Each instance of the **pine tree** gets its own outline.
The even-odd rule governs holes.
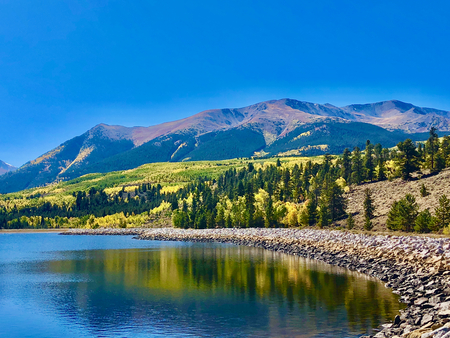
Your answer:
[[[429,232],[431,227],[433,227],[434,219],[428,209],[425,209],[419,213],[415,221],[414,231],[421,233],[425,233]]]
[[[255,207],[255,196],[253,191],[253,187],[251,183],[248,183],[247,185],[245,197],[246,218],[246,226],[249,227],[254,227],[255,223],[254,221]]]
[[[319,211],[319,220],[318,224],[320,228],[327,227],[330,223],[331,219],[329,209],[326,202],[321,200]]]
[[[373,181],[375,174],[374,176],[375,167],[373,159],[373,145],[369,143],[371,142],[367,139],[366,145],[364,161],[364,164],[365,178],[370,181]]]
[[[425,184],[424,186],[423,182],[420,188],[420,195],[423,197],[425,197],[429,195],[428,189],[427,191]]]
[[[215,219],[215,223],[216,223],[218,227],[222,228],[225,227],[225,217],[224,210],[223,208],[219,208],[218,212],[217,210],[217,215]]]
[[[432,127],[429,132],[430,134],[429,138],[426,143],[427,165],[427,167],[432,171],[430,172],[435,172],[436,170],[436,164],[435,160],[439,149],[439,140],[436,127]]]
[[[388,214],[388,218],[386,223],[388,228],[392,230],[401,230],[409,232],[411,231],[417,217],[418,211],[418,206],[414,198],[411,194],[407,194],[404,198],[398,201],[394,202]]]
[[[345,211],[347,204],[347,202],[340,187],[335,181],[331,179],[332,178],[328,174],[324,182],[322,197],[321,199],[326,206],[328,210],[330,220],[334,221],[340,218],[345,215]]]
[[[396,159],[396,163],[399,169],[399,172],[403,180],[408,180],[411,178],[411,174],[419,169],[419,159],[418,154],[416,150],[416,147],[411,139],[408,139],[403,142],[399,142],[397,145],[399,152]]]
[[[441,152],[445,162],[445,167],[446,167],[450,166],[450,136],[444,136],[441,145]]]
[[[306,207],[308,218],[308,224],[309,226],[313,226],[316,222],[317,216],[317,205],[314,198],[310,198],[308,202],[306,203]]]
[[[352,214],[350,213],[348,213],[347,222],[347,228],[350,230],[354,228],[355,224],[355,222]]]
[[[352,169],[351,182],[355,184],[359,184],[362,182],[363,178],[363,165],[361,156],[361,152],[359,148],[360,147],[355,147],[352,156]]]
[[[273,202],[271,197],[269,196],[267,204],[265,210],[265,214],[264,225],[266,228],[270,228],[274,227],[274,217]]]
[[[374,215],[375,208],[373,204],[372,194],[370,189],[368,188],[367,187],[364,191],[364,200],[363,204],[364,214],[365,219],[373,219]]]
[[[382,158],[379,162],[378,170],[377,175],[377,179],[378,181],[382,181],[386,180],[387,176],[386,175],[386,171],[385,162]]]
[[[348,148],[345,148],[342,158],[342,165],[340,175],[347,181],[345,182],[350,182],[352,165],[351,160],[351,153]]]
[[[373,229],[373,224],[371,220],[371,219],[366,217],[365,219],[364,228],[365,230],[369,231]]]
[[[435,211],[436,223],[436,229],[433,230],[438,230],[449,226],[450,224],[450,201],[447,197],[446,195],[442,195],[439,199],[439,205],[436,209]]]

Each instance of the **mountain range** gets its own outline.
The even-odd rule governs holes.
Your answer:
[[[215,160],[242,157],[284,155],[316,155],[326,153],[340,153],[346,148],[363,147],[368,138],[373,143],[379,143],[388,148],[409,137],[415,140],[425,140],[430,127],[435,127],[441,132],[450,132],[450,112],[431,108],[423,108],[395,100],[366,104],[356,104],[343,107],[337,107],[330,104],[319,104],[289,99],[281,99],[262,102],[242,108],[207,110],[183,119],[148,127],[129,127],[100,124],[81,135],[67,141],[56,148],[27,163],[15,171],[0,176],[0,193],[11,192],[47,184],[56,181],[72,179],[88,173],[131,169],[146,163],[172,161]]]
[[[11,172],[16,170],[17,168],[5,162],[0,160],[0,175],[2,175],[8,172]]]

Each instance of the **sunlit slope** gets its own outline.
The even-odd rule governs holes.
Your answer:
[[[146,163],[203,160],[222,160],[240,157],[284,155],[317,155],[327,153],[341,153],[347,147],[351,149],[356,146],[363,147],[368,138],[374,143],[380,143],[385,147],[390,147],[408,137],[414,140],[426,140],[424,133],[433,125],[441,131],[450,131],[450,113],[430,108],[422,108],[398,101],[388,101],[363,105],[353,105],[341,108],[328,104],[324,105],[288,99],[261,102],[244,108],[207,110],[187,118],[150,127],[128,127],[100,124],[85,133],[66,142],[36,159],[26,164],[13,173],[0,176],[0,193],[11,192],[59,181],[72,179],[88,173],[117,171],[135,168]]]
[[[69,181],[56,183],[45,187],[34,188],[8,194],[0,195],[0,205],[11,207],[15,205],[19,208],[30,206],[39,206],[46,202],[60,205],[64,204],[69,205],[75,202],[75,198],[72,194],[78,191],[87,191],[91,188],[102,189],[111,194],[116,193],[121,190],[132,191],[139,185],[143,183],[160,184],[167,189],[176,189],[191,183],[198,178],[216,179],[223,173],[231,168],[239,169],[245,166],[250,162],[254,163],[256,169],[262,166],[276,163],[277,159],[259,159],[251,161],[240,159],[217,161],[200,161],[156,163],[146,164],[134,169],[123,171],[117,171],[104,174],[100,173],[89,174]],[[289,157],[280,159],[284,166],[291,166],[309,161],[322,161],[321,157]]]

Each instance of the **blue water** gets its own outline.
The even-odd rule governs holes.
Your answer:
[[[129,236],[62,236],[55,234],[0,234],[0,337],[270,337],[357,337],[392,319],[401,307],[396,296],[378,282],[364,276],[318,262],[259,249],[220,244],[143,241],[134,240]]]

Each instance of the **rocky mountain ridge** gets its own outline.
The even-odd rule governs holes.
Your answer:
[[[5,162],[0,160],[0,175],[2,175],[8,172],[11,172],[16,170],[17,168]]]
[[[83,134],[65,142],[59,146],[36,159],[27,163],[13,173],[9,173],[0,177],[0,193],[11,192],[62,180],[72,179],[88,173],[130,169],[146,163],[155,162],[199,160],[215,160],[239,157],[285,155],[315,155],[327,152],[340,153],[346,147],[363,146],[367,139],[387,147],[392,146],[408,137],[418,140],[426,139],[425,133],[433,126],[442,131],[450,132],[450,112],[428,108],[423,108],[399,101],[386,101],[372,104],[352,105],[340,108],[329,104],[320,104],[288,99],[281,99],[262,102],[242,108],[218,109],[207,110],[183,119],[148,127],[129,127],[100,124]]]

